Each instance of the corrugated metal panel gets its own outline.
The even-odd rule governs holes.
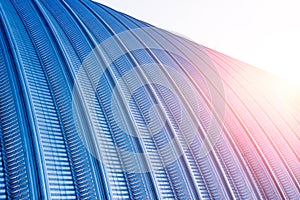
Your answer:
[[[0,2],[0,147],[0,199],[164,199],[300,199],[300,148],[299,135],[300,127],[299,110],[300,90],[296,87],[289,93],[276,87],[285,83],[280,79],[220,53],[101,5],[88,0],[76,1],[16,0]],[[295,86],[287,85],[290,90]]]

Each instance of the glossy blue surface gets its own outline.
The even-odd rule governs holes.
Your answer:
[[[289,98],[272,96],[274,91],[260,83],[267,80],[282,81],[275,77],[215,51],[89,0],[76,1],[72,0],[4,0],[0,4],[0,199],[300,199],[299,128],[299,93]]]

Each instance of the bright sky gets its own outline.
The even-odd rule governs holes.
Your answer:
[[[196,42],[253,65],[275,73],[280,74],[300,84],[300,0],[94,0],[139,19],[164,29],[179,33]]]

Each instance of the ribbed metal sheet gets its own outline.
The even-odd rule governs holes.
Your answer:
[[[272,75],[215,51],[89,0],[76,1],[72,0],[5,0],[0,3],[0,199],[300,199],[300,88]]]

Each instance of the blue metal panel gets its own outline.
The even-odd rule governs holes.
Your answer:
[[[74,1],[70,0],[7,0],[0,3],[0,199],[300,199],[299,130],[299,95],[296,91],[292,100],[285,96],[272,97],[274,93],[270,86],[260,86],[260,82],[267,80],[281,82],[277,78],[234,59],[97,3],[87,0]]]

